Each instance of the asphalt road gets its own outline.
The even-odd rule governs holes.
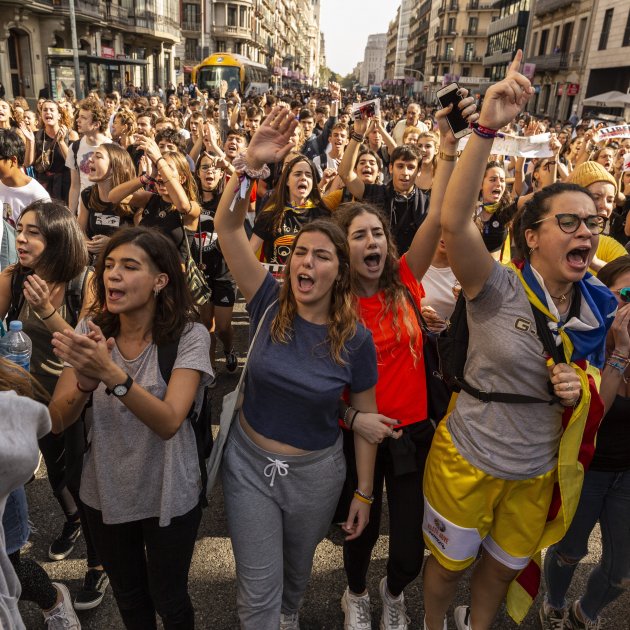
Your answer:
[[[196,611],[196,627],[211,630],[232,630],[239,627],[236,612],[235,571],[230,542],[227,537],[221,490],[217,485],[210,498],[210,505],[204,512],[190,574],[190,592]],[[48,562],[47,547],[61,529],[62,521],[59,508],[52,495],[42,467],[35,481],[27,487],[31,519],[35,528],[24,554],[41,563],[52,579],[65,582],[72,593],[80,588],[85,570],[85,550],[82,537],[78,542],[72,555],[63,562]],[[310,585],[301,612],[301,630],[341,630],[344,624],[339,602],[345,586],[340,539],[333,533],[318,546]],[[380,539],[374,551],[369,576],[369,589],[372,596],[373,629],[379,628],[381,608],[377,585],[385,572],[388,538],[387,513],[385,508]],[[123,626],[110,589],[98,609],[79,614],[83,628],[91,630],[122,630]],[[590,552],[576,571],[569,597],[571,601],[580,595],[592,567],[598,562],[601,552],[600,531],[596,527],[589,545]],[[630,590],[626,592],[605,610],[606,630],[630,630]],[[405,591],[412,630],[422,628],[423,613],[421,579],[416,579]],[[219,361],[218,384],[213,397],[214,418],[218,418],[222,396],[236,386],[239,374],[228,374]],[[241,302],[235,315],[236,347],[244,355],[247,331],[246,319]],[[20,605],[26,627],[30,630],[43,628],[43,618],[36,607],[28,603]],[[459,586],[455,606],[470,602],[468,575]],[[520,628],[526,630],[540,629],[535,605]],[[504,630],[518,628],[502,610],[493,628]],[[454,622],[449,615],[449,630],[455,630]]]

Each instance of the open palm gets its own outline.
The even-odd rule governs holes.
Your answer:
[[[298,120],[294,117],[289,109],[282,107],[275,107],[254,134],[247,150],[247,161],[250,167],[256,169],[261,168],[264,164],[280,162],[295,146],[295,141],[292,137],[295,129],[299,125]]]

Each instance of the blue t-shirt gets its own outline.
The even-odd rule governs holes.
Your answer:
[[[274,304],[268,313],[248,358],[243,410],[245,417],[254,430],[265,437],[302,449],[313,451],[330,447],[338,437],[338,402],[346,386],[353,392],[362,392],[374,386],[377,381],[376,351],[370,331],[358,323],[355,336],[347,342],[344,354],[345,365],[340,365],[331,358],[327,341],[328,326],[324,324],[313,324],[296,315],[289,343],[273,343],[270,334],[270,325],[278,311],[278,304]],[[279,285],[269,274],[246,308],[250,315],[250,339],[254,333],[262,316],[269,305],[278,298]]]

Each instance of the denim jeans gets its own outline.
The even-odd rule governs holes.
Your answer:
[[[151,630],[156,628],[156,611],[161,617],[165,630],[192,630],[194,626],[194,612],[188,592],[188,576],[197,532],[201,517],[201,507],[198,505],[186,514],[172,519],[168,526],[160,528],[157,517],[113,525],[103,524],[101,512],[84,504],[84,510],[96,547],[108,576],[125,627],[130,630]]]
[[[616,472],[588,471],[585,476],[579,504],[573,520],[564,538],[548,549],[544,564],[544,571],[547,588],[547,601],[553,608],[561,609],[566,605],[565,596],[579,561],[587,554],[589,536],[599,518],[602,537],[602,555],[600,563],[591,571],[584,594],[580,600],[582,611],[591,621],[596,621],[601,611],[624,590],[624,580],[630,579],[630,471]]]

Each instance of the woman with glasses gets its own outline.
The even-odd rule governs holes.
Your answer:
[[[600,612],[623,592],[623,585],[630,577],[630,539],[628,528],[630,517],[630,410],[630,366],[630,256],[626,255],[606,265],[597,276],[611,290],[618,300],[619,308],[607,340],[607,359],[602,378],[601,395],[608,410],[597,433],[597,446],[591,466],[585,475],[580,501],[571,525],[563,539],[547,551],[544,566],[547,595],[540,611],[543,628],[560,629],[567,620],[573,630],[600,628]],[[602,535],[602,554],[600,562],[591,570],[584,593],[569,608],[565,598],[576,568],[581,560],[588,552],[589,537],[598,520]]]
[[[586,273],[604,224],[589,193],[579,186],[555,183],[532,196],[514,223],[514,236],[523,257],[504,267],[491,257],[476,226],[470,219],[497,131],[516,118],[534,91],[528,79],[518,71],[523,54],[519,50],[504,80],[489,88],[477,124],[449,182],[442,208],[442,234],[452,268],[465,296],[469,337],[461,387],[454,409],[437,428],[426,465],[424,480],[424,539],[432,554],[426,562],[423,586],[427,629],[441,630],[462,573],[482,554],[473,571],[470,606],[460,606],[454,611],[457,629],[488,630],[512,582],[540,550],[560,539],[575,510],[583,475],[582,463],[577,462],[583,436],[591,441],[603,410],[595,385],[605,361],[604,342],[617,303],[608,289]],[[508,601],[508,612],[520,622],[529,606],[531,594],[515,582]],[[558,481],[562,492],[553,495]]]

